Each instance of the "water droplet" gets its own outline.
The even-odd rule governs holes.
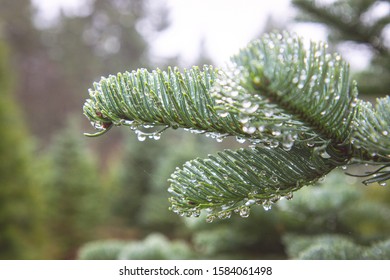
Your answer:
[[[214,221],[215,217],[214,215],[208,215],[206,218],[206,222],[208,223],[212,223]]]
[[[223,219],[227,219],[231,217],[231,211],[223,211],[218,214],[218,218]]]
[[[153,139],[155,140],[159,140],[161,138],[161,134],[160,133],[156,133],[152,135]]]
[[[279,145],[279,141],[273,140],[272,139],[269,143],[269,147],[272,148],[277,148]]]
[[[305,144],[309,147],[314,147],[315,145],[315,143],[313,142],[308,142]]]
[[[250,208],[246,206],[242,206],[239,211],[239,215],[243,218],[245,218],[249,217],[250,213]]]
[[[332,157],[325,151],[319,155],[321,156],[321,157],[325,159],[328,159]]]
[[[270,198],[270,202],[273,203],[275,203],[279,201],[280,199],[280,195],[275,195],[274,197]]]
[[[267,211],[271,209],[272,207],[272,203],[271,202],[266,200],[267,201],[264,201],[262,205],[263,205],[264,210]]]
[[[384,130],[383,132],[382,130],[382,134],[385,136],[389,135],[388,134],[388,131]]]
[[[273,116],[274,115],[274,111],[273,110],[269,110],[264,112],[265,117],[267,117],[268,118]]]
[[[244,100],[242,104],[243,108],[245,108],[246,109],[250,107],[252,104],[250,101],[246,100],[245,101]]]
[[[220,116],[224,118],[228,116],[230,114],[227,112],[223,112],[219,114]]]
[[[237,135],[236,140],[236,141],[240,143],[243,143],[247,140],[245,138],[239,137]]]
[[[246,109],[246,113],[251,114],[255,113],[259,107],[256,103],[255,105],[251,107]]]
[[[140,142],[145,141],[146,137],[146,135],[142,133],[138,133],[137,136],[138,141],[142,141]]]
[[[239,121],[243,124],[247,123],[249,120],[249,116],[243,115],[245,116],[240,116],[240,117]]]
[[[379,185],[382,186],[387,186],[387,182],[380,182]]]
[[[239,93],[238,91],[231,91],[230,94],[231,95],[229,96],[236,97],[240,94]]]
[[[282,148],[286,151],[290,151],[292,148],[294,144],[294,142],[292,141],[290,142],[283,142],[282,144]]]
[[[345,165],[341,167],[343,169],[341,170],[346,170],[347,168],[347,166]]]
[[[291,200],[293,197],[293,193],[291,192],[287,194],[283,197],[287,200]]]
[[[214,139],[218,142],[219,142],[219,143],[223,141],[225,137],[223,136],[218,136]]]
[[[253,199],[248,200],[245,204],[245,206],[250,206],[254,204],[255,204],[256,201]]]
[[[194,210],[192,213],[192,216],[195,217],[199,217],[201,213],[200,210],[196,209],[198,210]]]
[[[256,127],[243,127],[243,132],[250,134],[252,134],[256,131]]]
[[[273,130],[271,134],[274,136],[280,136],[281,135],[281,131],[277,130],[274,130],[274,132]]]

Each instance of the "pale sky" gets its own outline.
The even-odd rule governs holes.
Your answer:
[[[270,1],[248,0],[169,0],[168,3],[171,8],[172,26],[156,41],[157,45],[156,51],[163,53],[170,54],[181,53],[183,57],[189,59],[196,53],[199,46],[199,40],[204,38],[207,51],[212,58],[219,64],[225,61],[240,48],[244,46],[260,32],[271,13],[276,20],[284,21],[289,13],[289,0],[276,0]]]
[[[179,55],[185,65],[191,65],[198,53],[200,40],[204,39],[206,51],[218,66],[224,65],[227,60],[242,47],[243,47],[261,31],[270,14],[276,22],[288,22],[292,20],[296,12],[288,0],[195,0],[150,0],[152,5],[166,3],[170,8],[171,26],[152,40],[152,55],[166,57]],[[58,14],[58,7],[62,7],[70,14],[76,14],[81,11],[80,6],[83,0],[33,0],[47,20],[53,18]],[[308,41],[313,40],[326,40],[326,30],[317,25],[289,23],[288,29],[297,33]],[[368,59],[359,54],[352,59],[347,58],[353,67],[359,67]],[[348,52],[351,57],[354,52]]]

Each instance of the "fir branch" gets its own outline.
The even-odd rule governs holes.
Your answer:
[[[207,221],[211,222],[216,218],[229,218],[233,212],[238,213],[243,217],[247,217],[250,210],[249,206],[256,204],[261,205],[267,210],[282,197],[292,199],[292,193],[303,186],[312,184],[322,177],[336,166],[332,160],[323,158],[313,149],[301,144],[297,144],[291,150],[286,151],[282,148],[257,147],[235,151],[226,150],[217,154],[217,156],[210,155],[208,159],[197,159],[187,162],[182,169],[177,169],[172,175],[170,180],[171,184],[169,191],[173,196],[171,200],[173,211],[184,216],[199,216],[201,210],[206,209],[208,213]]]
[[[104,133],[113,126],[127,125],[134,131],[142,142],[147,137],[159,139],[162,132],[169,128],[184,128],[196,133],[204,133],[220,141],[226,136],[236,136],[238,140],[249,140],[253,147],[236,151],[226,150],[206,159],[195,159],[174,172],[170,180],[172,210],[182,215],[198,216],[203,208],[209,212],[208,220],[212,221],[216,217],[225,218],[235,211],[245,218],[249,213],[249,205],[261,204],[267,209],[282,196],[290,197],[293,191],[313,183],[337,166],[345,165],[350,159],[383,165],[366,182],[383,182],[390,177],[390,172],[385,170],[390,161],[389,154],[390,143],[387,136],[389,123],[389,98],[380,101],[375,111],[370,105],[357,99],[357,85],[349,80],[349,67],[338,54],[328,54],[325,43],[311,43],[309,49],[305,48],[302,39],[294,35],[271,33],[251,43],[231,59],[231,63],[225,70],[218,70],[206,65],[202,71],[196,67],[181,72],[176,68],[165,71],[157,70],[150,72],[144,69],[110,76],[95,84],[84,106],[84,113],[98,131],[97,135]]]
[[[390,108],[390,97],[388,96],[383,98],[377,99],[377,103],[374,110],[371,103],[361,101],[359,114],[356,117],[354,126],[353,143],[357,150],[363,148],[367,153],[371,155],[370,159],[377,158],[377,161],[390,161]]]
[[[349,77],[349,67],[338,54],[331,55],[327,53],[325,44],[311,43],[309,50],[306,50],[301,39],[286,33],[282,35],[273,33],[251,43],[237,55],[232,58],[233,63],[232,70],[228,70],[225,75],[218,80],[213,93],[221,110],[234,113],[239,113],[249,127],[263,127],[267,125],[269,129],[277,129],[276,124],[284,130],[284,134],[293,135],[299,132],[301,138],[310,139],[315,135],[320,143],[330,139],[334,142],[340,144],[345,143],[351,133],[351,125],[355,112],[357,92],[356,84],[350,84]],[[257,108],[253,114],[254,109],[247,105],[249,103]],[[283,123],[287,118],[290,123]],[[293,125],[291,120],[296,121]]]
[[[387,169],[390,165],[390,97],[389,96],[383,98],[377,99],[375,110],[370,102],[359,101],[359,112],[356,116],[354,122],[354,130],[352,140],[355,155],[353,157],[353,162],[379,165],[380,167],[373,172],[368,172],[364,175],[353,175],[359,177],[372,177],[362,182],[368,184],[376,182],[382,185],[386,185],[386,181],[390,179],[390,170]]]
[[[215,79],[216,71],[211,67],[205,65],[202,72],[197,66],[182,73],[176,68],[165,71],[157,70],[150,73],[146,69],[112,75],[107,78],[102,78],[99,83],[94,83],[94,89],[90,90],[90,97],[84,105],[84,113],[95,128],[100,131],[96,134],[86,134],[90,136],[101,135],[114,125],[118,126],[123,125],[128,126],[137,133],[139,139],[143,140],[147,136],[159,139],[160,133],[169,127],[174,129],[185,128],[197,133],[210,133],[214,137],[222,138],[227,135],[234,135],[244,137],[248,135],[242,131],[241,124],[231,114],[225,118],[220,118],[214,109],[214,100],[209,96],[208,92]],[[142,129],[148,129],[153,127],[158,128],[154,133],[143,132]]]

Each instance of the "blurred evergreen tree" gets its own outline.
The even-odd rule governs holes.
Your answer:
[[[138,241],[133,241],[127,242],[115,240],[100,241],[90,242],[81,247],[78,253],[78,258],[86,260],[114,260],[118,259],[139,260],[170,260],[193,259],[194,255],[191,249],[186,242],[179,240],[170,240],[160,233],[151,233],[142,240]]]
[[[42,191],[45,195],[46,217],[45,221],[49,231],[52,244],[51,253],[53,258],[65,259],[73,258],[78,246],[84,242],[96,236],[96,231],[104,216],[106,202],[96,162],[84,145],[83,137],[80,133],[80,131],[74,123],[70,123],[66,128],[58,133],[53,141],[47,158],[44,179],[45,177],[44,187]]]
[[[0,19],[2,30],[2,36],[9,45],[13,53],[12,62],[15,70],[20,78],[15,86],[16,96],[21,103],[22,108],[29,117],[26,122],[32,133],[40,139],[43,146],[47,144],[50,137],[58,128],[63,126],[67,115],[79,109],[86,92],[90,85],[90,81],[97,80],[103,75],[118,71],[124,71],[148,66],[149,62],[148,43],[146,39],[153,36],[168,26],[167,8],[162,0],[159,4],[154,4],[141,0],[108,0],[85,1],[83,8],[72,13],[61,11],[59,18],[51,23],[39,24],[42,20],[31,1],[19,0],[10,1],[6,0],[0,0]],[[111,143],[118,139],[109,139]]]
[[[366,196],[367,191],[346,178],[340,172],[336,172],[328,176],[323,184],[315,187],[302,189],[302,192],[296,194],[293,200],[289,201],[283,201],[277,206],[283,211],[284,219],[289,232],[297,234],[316,235],[325,233],[332,234],[340,234],[345,235],[359,243],[366,244],[384,239],[390,236],[390,224],[387,219],[390,215],[390,208],[384,203],[371,199]]]
[[[390,259],[390,239],[378,242],[376,242],[369,246],[363,246],[360,244],[356,243],[349,237],[333,234],[323,234],[325,235],[311,236],[305,236],[285,235],[284,240],[287,245],[288,257],[295,259],[318,260],[378,260],[386,260]]]
[[[69,92],[69,88],[61,72],[61,66],[56,64],[49,56],[49,50],[41,43],[42,32],[35,27],[32,18],[33,18],[34,10],[30,1],[18,0],[12,1],[0,0],[0,21],[3,32],[2,36],[10,47],[12,54],[11,62],[18,77],[18,81],[14,89],[16,98],[19,102],[25,116],[29,116],[26,120],[26,124],[35,136],[41,136],[42,141],[46,143],[49,134],[61,124],[64,116],[63,113],[69,110],[72,98],[66,98]],[[52,117],[47,118],[48,114]]]
[[[339,45],[349,43],[349,49],[358,48],[369,50],[371,57],[370,66],[366,69],[354,75],[357,80],[359,85],[359,93],[380,96],[386,96],[390,87],[390,64],[389,35],[388,31],[390,24],[390,5],[389,1],[379,0],[342,0],[332,1],[326,4],[322,1],[314,0],[293,0],[293,2],[301,11],[299,20],[319,23],[324,25],[330,30],[328,38],[329,42]]]
[[[367,251],[370,246],[376,246],[377,250],[386,250],[386,241],[390,235],[390,224],[388,220],[390,213],[390,207],[386,204],[366,196],[367,190],[357,186],[341,174],[334,173],[325,180],[323,185],[304,189],[295,195],[292,201],[281,201],[278,207],[281,211],[286,231],[282,238],[287,254],[290,258],[317,259],[363,259],[384,258],[384,254],[375,256],[374,251]]]
[[[0,116],[1,120],[0,127],[1,134],[0,149],[0,259],[17,259],[34,258],[39,257],[39,219],[39,212],[37,186],[37,182],[33,173],[34,167],[34,162],[32,150],[32,141],[21,118],[21,112],[19,111],[11,94],[13,87],[13,83],[17,79],[13,75],[12,67],[8,62],[9,53],[7,45],[0,39]]]

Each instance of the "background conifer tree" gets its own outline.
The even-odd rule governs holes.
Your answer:
[[[78,133],[74,120],[63,130],[56,135],[46,162],[47,167],[42,191],[45,196],[45,222],[50,236],[50,240],[53,244],[51,250],[52,257],[56,259],[63,259],[74,258],[77,249],[81,244],[97,235],[98,226],[104,218],[107,206],[105,194],[103,190],[96,160],[91,155],[85,145],[85,143]]]
[[[39,246],[40,242],[37,235],[40,231],[38,196],[38,191],[39,183],[33,173],[35,169],[35,161],[33,157],[32,140],[23,122],[20,109],[18,108],[12,95],[13,82],[18,78],[12,75],[12,67],[9,63],[10,52],[5,43],[0,39],[0,116],[2,120],[0,124],[1,137],[0,146],[0,259],[12,259],[35,258],[39,256]]]

